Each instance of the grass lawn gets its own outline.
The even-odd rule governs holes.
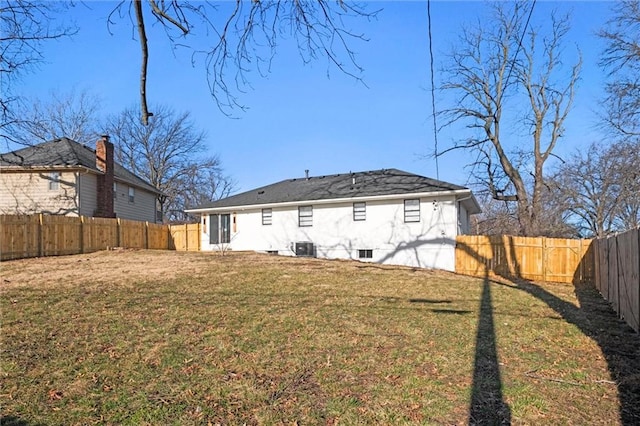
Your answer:
[[[83,255],[3,262],[1,288],[0,406],[3,425],[144,424],[509,424],[631,424],[640,418],[640,338],[616,318],[594,290],[564,285],[486,280],[439,272],[345,261],[293,258],[245,253],[215,254],[139,251],[111,251]]]

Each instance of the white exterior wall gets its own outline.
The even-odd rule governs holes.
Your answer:
[[[304,203],[313,206],[313,227],[298,227],[298,206],[272,208],[272,225],[262,225],[262,209],[227,211],[218,214],[231,213],[231,242],[224,247],[233,250],[274,251],[284,255],[294,255],[295,242],[309,241],[315,244],[317,257],[329,258],[358,259],[358,249],[373,249],[373,259],[359,259],[373,262],[450,270],[455,270],[455,238],[458,232],[457,203],[453,196],[420,198],[420,222],[404,223],[404,199],[366,202],[366,221],[353,221],[353,203],[323,204]],[[209,214],[203,214],[203,219],[202,250],[219,250],[221,246],[209,244]],[[234,215],[236,223],[232,224]]]
[[[48,171],[18,172],[7,172],[3,171],[0,175],[0,214],[31,214],[40,213],[78,216],[78,199],[76,191],[76,185],[77,173],[73,171],[65,172],[60,172],[60,179],[57,189],[49,189],[50,180]]]

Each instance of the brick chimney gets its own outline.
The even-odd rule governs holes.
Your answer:
[[[109,135],[103,135],[96,143],[96,168],[104,173],[97,176],[97,207],[94,216],[99,217],[112,218],[116,217],[114,210],[114,196],[113,192],[114,182],[114,149],[113,145],[109,140]]]

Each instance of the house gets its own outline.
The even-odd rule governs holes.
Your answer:
[[[453,271],[455,267],[455,240],[457,235],[469,233],[471,215],[481,211],[476,199],[468,188],[393,169],[312,177],[306,177],[286,180],[212,202],[186,212],[201,215],[202,231],[201,250],[248,250],[286,255],[309,255],[327,258],[354,259],[371,262],[443,269]]]
[[[97,141],[95,150],[67,138],[61,138],[0,155],[0,214],[33,214],[40,213],[75,216],[114,217],[142,221],[156,222],[157,212],[157,198],[163,194],[143,179],[130,172],[114,160],[114,148],[108,136],[103,136]]]

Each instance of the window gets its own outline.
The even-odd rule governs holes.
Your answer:
[[[272,209],[270,208],[266,208],[268,209],[262,209],[262,225],[271,225],[272,223]]]
[[[117,184],[115,181],[113,184],[113,198],[114,200],[117,199]]]
[[[49,190],[58,190],[59,188],[60,176],[60,172],[50,172],[49,175]]]
[[[373,250],[371,249],[359,249],[358,252],[358,258],[361,259],[372,259],[373,255]]]
[[[404,222],[420,222],[420,203],[419,199],[409,199],[404,201]]]
[[[129,187],[128,190],[128,192],[129,202],[132,203],[135,201],[135,191],[133,187]]]
[[[353,220],[356,221],[362,221],[366,220],[366,203],[364,202],[357,202],[353,203]]]
[[[231,219],[230,214],[210,214],[209,219],[210,228],[209,230],[210,244],[225,244],[230,243],[230,229]]]
[[[308,227],[312,226],[313,222],[313,207],[311,206],[300,206],[299,209],[299,226],[302,227]]]

